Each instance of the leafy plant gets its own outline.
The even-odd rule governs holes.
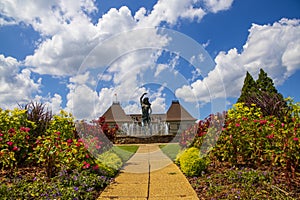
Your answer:
[[[300,149],[299,140],[300,134],[299,130],[300,124],[300,106],[298,103],[294,104],[289,98],[287,101],[290,108],[289,113],[283,117],[283,122],[274,116],[263,116],[263,115],[259,107],[258,109],[254,103],[250,108],[241,103],[235,104],[233,109],[229,110],[224,129],[215,147],[211,156],[216,158],[222,161],[226,161],[234,165],[263,166],[261,165],[276,166],[281,167],[289,172],[291,172],[293,177],[295,176],[295,171],[299,170],[299,160],[300,158],[298,153]]]
[[[55,176],[58,171],[63,168],[71,169],[86,168],[91,168],[94,162],[92,157],[85,147],[84,140],[82,139],[76,139],[75,134],[75,126],[71,115],[61,110],[61,114],[53,116],[53,119],[50,123],[49,127],[47,130],[47,135],[43,136],[39,136],[36,142],[36,146],[32,154],[31,158],[37,160],[37,163],[41,164],[45,169],[48,178]]]
[[[35,123],[36,126],[33,128],[32,126],[31,138],[31,142],[32,140],[34,143],[38,136],[47,134],[46,133],[46,131],[49,125],[51,120],[52,120],[52,116],[53,116],[51,111],[47,109],[45,104],[37,102],[30,102],[24,106],[24,110],[26,110],[27,118],[29,120]]]
[[[185,174],[188,176],[197,176],[199,175],[206,170],[209,163],[208,157],[201,157],[200,151],[198,148],[192,147],[187,149],[181,154],[181,155],[179,158],[180,167],[184,174]]]
[[[106,174],[106,175],[111,177],[115,176],[120,168],[122,167],[123,163],[120,157],[112,151],[108,151],[101,154],[97,157],[96,162],[99,168],[107,173]]]
[[[29,127],[35,127],[35,124],[27,119],[26,110],[15,109],[13,110],[4,110],[0,109],[0,165],[3,168],[8,168],[12,172],[16,169],[17,165],[22,164],[27,157],[27,154],[30,148],[30,144],[29,142],[31,130]]]

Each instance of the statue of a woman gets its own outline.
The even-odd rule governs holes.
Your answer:
[[[142,110],[142,126],[149,125],[150,125],[151,119],[150,114],[151,116],[152,111],[151,107],[151,103],[149,102],[149,98],[147,97],[144,98],[144,96],[148,93],[144,93],[140,98],[140,102]]]

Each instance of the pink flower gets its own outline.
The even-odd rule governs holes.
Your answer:
[[[68,143],[72,143],[74,141],[72,139],[68,139],[67,142]]]
[[[81,138],[77,140],[79,141],[77,142],[83,142],[83,139]]]
[[[60,135],[61,134],[58,130],[55,134]]]
[[[0,137],[4,136],[2,135],[4,134],[0,133]]]
[[[284,123],[282,123],[281,126],[284,127]]]
[[[12,147],[13,143],[12,141],[8,141],[7,143],[10,147],[11,145]]]
[[[295,141],[299,141],[299,138],[296,137],[292,139]]]
[[[240,124],[238,123],[235,124],[236,127],[240,127]]]

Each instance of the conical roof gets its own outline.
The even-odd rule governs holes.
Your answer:
[[[118,123],[122,122],[123,123],[130,122],[132,121],[131,117],[127,116],[121,106],[119,102],[113,102],[112,106],[101,116],[104,117],[105,117],[105,121],[109,123]]]
[[[196,119],[189,114],[183,106],[181,106],[178,100],[174,100],[171,105],[166,114],[166,120],[167,122],[174,121],[195,121]]]

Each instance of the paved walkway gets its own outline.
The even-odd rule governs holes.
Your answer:
[[[144,200],[148,199],[155,200],[173,200],[180,199],[189,200],[198,200],[197,194],[193,189],[186,178],[179,169],[159,148],[157,144],[144,144],[146,145],[141,145],[136,153],[125,165],[118,176],[116,177],[115,182],[110,185],[103,191],[98,199],[101,200],[116,199],[129,200]]]

